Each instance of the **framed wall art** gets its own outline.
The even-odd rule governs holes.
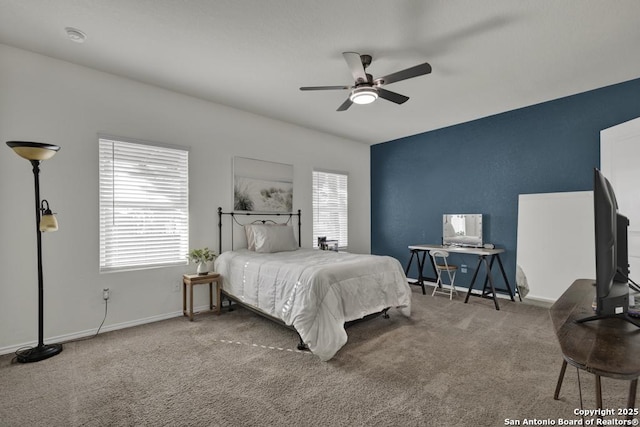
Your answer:
[[[234,211],[277,212],[292,212],[293,204],[293,165],[259,160],[241,157],[233,157]]]

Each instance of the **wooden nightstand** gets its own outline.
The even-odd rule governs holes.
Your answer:
[[[183,274],[183,315],[188,316],[190,321],[193,321],[193,286],[201,284],[209,284],[209,295],[210,309],[214,311],[213,298],[213,284],[216,283],[216,300],[215,313],[219,315],[221,306],[221,295],[222,279],[219,273],[212,272],[206,275],[190,274]],[[189,310],[187,313],[187,287],[189,292]]]

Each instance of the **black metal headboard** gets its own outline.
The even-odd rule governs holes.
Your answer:
[[[265,219],[259,219],[243,224],[237,220],[236,216],[257,216],[261,217],[270,216],[276,216],[288,218],[283,224],[289,224],[294,216],[298,218],[298,246],[301,247],[301,210],[298,209],[297,213],[289,212],[291,213],[266,213],[244,212],[223,212],[221,207],[219,207],[218,210],[219,223],[218,221],[219,237],[219,249],[218,254],[222,253],[222,215],[229,215],[235,223],[241,226],[248,225],[246,224],[260,223],[264,224],[268,222],[273,223],[277,223],[276,221]],[[233,223],[231,229],[231,244],[233,249]]]

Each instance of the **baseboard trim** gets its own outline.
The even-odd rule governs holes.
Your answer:
[[[523,299],[523,303],[524,303],[545,308],[549,308],[554,304],[555,300],[527,295],[527,297]]]
[[[502,291],[495,292],[499,299],[505,299],[510,300],[511,298],[506,290]],[[456,285],[455,288],[458,292],[459,296],[461,292],[465,297],[468,290],[468,286],[463,287]],[[432,288],[436,286],[435,282],[424,280],[425,287],[430,287]],[[431,295],[432,289],[426,289],[427,295]],[[417,279],[413,278],[408,278],[408,281],[413,281],[417,282]],[[411,286],[421,286],[415,283],[410,283]],[[481,290],[474,288],[473,290],[477,292]],[[518,298],[517,293],[513,298]]]
[[[158,315],[104,326],[100,330],[100,334],[111,331],[123,329],[173,318],[183,316],[183,311],[177,311]],[[98,327],[91,329],[68,334],[45,338],[45,344],[58,343],[64,343],[95,335],[98,330]],[[0,348],[0,355],[14,353],[19,349],[27,347],[33,347],[37,345],[37,341],[33,341]],[[205,311],[209,309],[208,305],[198,307],[194,307],[194,312]]]

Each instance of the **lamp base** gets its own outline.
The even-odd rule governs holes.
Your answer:
[[[40,345],[36,347],[23,350],[16,351],[17,361],[20,363],[28,363],[37,362],[54,356],[60,353],[63,349],[62,344],[52,344],[48,345]]]

